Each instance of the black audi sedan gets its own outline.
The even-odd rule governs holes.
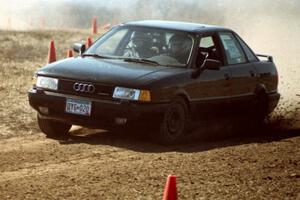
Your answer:
[[[242,39],[233,31],[227,28],[193,23],[147,20],[124,23],[116,26],[104,34],[87,49],[84,44],[75,43],[73,49],[80,54],[74,58],[70,58],[49,64],[38,70],[35,74],[36,82],[28,93],[30,105],[37,111],[37,119],[40,130],[49,137],[67,136],[72,125],[77,125],[107,129],[123,128],[138,125],[141,134],[154,127],[158,128],[153,133],[161,144],[173,144],[178,142],[187,134],[189,125],[193,122],[233,114],[249,115],[258,120],[263,120],[276,106],[279,100],[277,71],[271,56],[261,55],[256,55]]]

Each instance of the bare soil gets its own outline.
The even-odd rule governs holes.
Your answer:
[[[299,81],[300,77],[294,82],[285,81],[281,87],[287,89],[292,85],[291,96],[285,96],[281,99],[280,104],[267,123],[266,129],[249,131],[249,127],[244,125],[228,135],[229,129],[225,131],[218,125],[213,126],[217,131],[206,131],[212,137],[198,137],[184,144],[168,147],[158,145],[148,140],[143,134],[143,130],[137,133],[120,132],[116,135],[99,129],[94,130],[74,126],[71,132],[73,136],[66,140],[54,140],[46,138],[39,130],[36,123],[35,112],[28,104],[27,91],[32,83],[31,78],[34,71],[46,63],[47,50],[50,39],[55,40],[59,60],[65,57],[67,50],[73,42],[85,39],[88,35],[88,31],[50,31],[16,32],[0,31],[0,173],[0,199],[162,199],[163,190],[167,175],[174,173],[177,177],[177,185],[179,199],[300,199],[300,133],[299,112],[300,104],[299,89],[293,85]],[[299,72],[299,66],[295,66],[295,70]],[[194,130],[195,134],[200,130]]]

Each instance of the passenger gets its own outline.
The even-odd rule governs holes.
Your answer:
[[[131,39],[131,43],[129,47],[125,50],[124,57],[139,58],[147,58],[155,56],[157,53],[152,47],[151,49],[152,40],[151,36],[148,33],[144,32],[134,32],[134,33]]]
[[[183,35],[176,34],[172,36],[169,41],[169,52],[170,56],[174,57],[179,62],[182,64],[186,64],[188,60],[191,51],[192,45],[192,40],[190,37]]]

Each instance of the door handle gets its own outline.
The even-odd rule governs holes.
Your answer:
[[[230,76],[227,72],[225,75],[224,73],[225,80],[229,80],[230,78]]]
[[[252,71],[249,71],[251,77],[254,77],[255,76],[255,72],[251,70]]]

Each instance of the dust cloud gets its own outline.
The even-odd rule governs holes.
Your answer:
[[[29,0],[25,1],[17,0],[6,1],[0,0],[0,29],[4,30],[9,29],[21,30],[40,29],[86,29],[90,27],[92,17],[97,17],[98,25],[109,23],[113,24],[129,20],[150,19],[172,20],[193,22],[219,25],[229,27],[236,31],[252,48],[257,53],[272,55],[277,66],[280,76],[279,92],[283,95],[277,111],[281,115],[289,116],[289,119],[296,118],[300,119],[300,111],[298,111],[300,99],[300,87],[296,84],[300,82],[300,60],[299,56],[300,48],[300,0],[258,0],[250,2],[245,0],[161,0],[143,1],[145,0],[113,0],[108,2],[99,0],[88,0],[84,1],[76,0],[66,0],[62,1],[56,0],[49,1]]]

